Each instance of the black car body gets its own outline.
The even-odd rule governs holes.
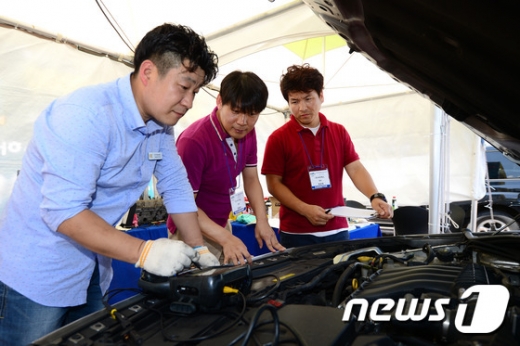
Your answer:
[[[520,54],[519,25],[517,16],[520,6],[517,1],[488,1],[484,0],[470,1],[423,1],[335,0],[315,1],[303,1],[334,30],[346,40],[352,51],[361,53],[396,79],[430,99],[452,117],[466,125],[492,145],[516,161],[520,161],[520,128],[518,100],[520,93],[518,58]]]

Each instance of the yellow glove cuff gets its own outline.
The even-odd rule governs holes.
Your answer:
[[[197,248],[196,251],[201,255],[205,254],[210,253],[209,249],[205,246],[203,247]]]
[[[139,259],[135,265],[136,267],[143,268],[145,262],[150,250],[153,243],[153,241],[152,240],[148,240],[145,244],[143,249],[140,255]]]

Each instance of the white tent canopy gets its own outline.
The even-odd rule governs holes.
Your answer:
[[[373,176],[380,190],[389,196],[396,195],[400,205],[428,204],[430,197],[430,149],[434,132],[431,125],[434,108],[431,102],[398,83],[359,54],[348,54],[348,47],[344,46],[304,60],[282,45],[290,42],[333,34],[332,30],[299,1],[233,0],[220,1],[208,0],[135,0],[131,1],[111,0],[98,1],[92,0],[20,0],[14,1],[0,0],[0,54],[0,213],[4,206],[21,164],[21,157],[31,135],[33,121],[50,101],[81,86],[103,82],[131,73],[131,68],[124,61],[131,61],[132,49],[147,31],[167,21],[187,25],[206,37],[208,44],[219,56],[220,72],[213,84],[197,95],[194,106],[176,127],[177,134],[196,119],[206,115],[212,110],[220,81],[228,73],[236,69],[254,71],[265,81],[270,91],[269,106],[263,113],[257,125],[259,162],[263,161],[263,148],[268,135],[286,121],[282,111],[286,106],[278,87],[279,77],[290,64],[308,62],[322,71],[326,80],[325,101],[322,111],[332,120],[344,124],[351,135],[362,160]],[[475,168],[479,159],[476,135],[453,120],[450,139],[450,200],[481,198],[483,193],[482,180],[474,179]],[[345,177],[344,195],[348,198],[367,202]],[[264,193],[268,195],[263,177]],[[112,25],[119,29],[118,35]]]

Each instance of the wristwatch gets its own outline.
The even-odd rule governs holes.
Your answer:
[[[382,199],[385,202],[387,202],[387,200],[384,194],[378,192],[378,193],[373,194],[370,198],[370,202],[374,201],[372,200],[376,198]]]

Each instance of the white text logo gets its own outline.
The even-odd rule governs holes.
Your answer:
[[[506,311],[509,298],[509,292],[506,287],[499,285],[477,285],[471,287],[464,292],[460,298],[462,300],[469,298],[474,294],[478,294],[477,302],[474,310],[470,325],[462,325],[466,315],[467,303],[460,303],[456,313],[455,324],[457,330],[463,333],[490,333],[494,331],[502,324]],[[433,306],[435,313],[430,315],[431,299],[427,298],[423,300],[421,309],[417,312],[417,307],[420,301],[416,298],[410,299],[407,310],[407,300],[403,298],[398,300],[397,305],[393,299],[385,298],[381,298],[374,301],[370,308],[370,319],[374,321],[390,321],[392,316],[386,312],[390,312],[395,306],[394,316],[399,321],[421,321],[426,319],[428,321],[441,321],[446,317],[444,306],[450,303],[450,298],[443,298],[435,300]],[[342,321],[349,321],[351,316],[353,306],[357,305],[361,308],[357,321],[364,321],[366,317],[369,306],[368,300],[361,298],[356,298],[349,301],[346,305]]]

